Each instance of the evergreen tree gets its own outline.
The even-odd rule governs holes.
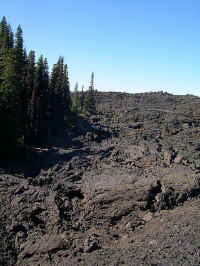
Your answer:
[[[80,109],[82,113],[86,110],[84,110],[85,101],[84,88],[84,86],[82,86],[82,88],[80,98]]]
[[[26,88],[26,95],[25,114],[25,119],[24,138],[25,144],[31,144],[34,138],[34,107],[35,97],[34,99],[35,92],[33,92],[34,90],[35,70],[35,53],[34,51],[30,51],[26,62],[26,68],[25,72],[26,74],[26,82],[25,80]]]
[[[57,87],[59,86],[59,77],[60,73],[59,72],[59,68],[58,64],[54,64],[52,70],[50,81],[50,97],[49,102],[50,120],[50,130],[51,134],[55,136],[57,133],[58,126],[59,122],[57,119],[57,109],[59,102],[60,99],[59,99]]]
[[[21,124],[21,128],[25,131],[26,125],[27,105],[27,100],[28,102],[27,96],[26,77],[26,64],[27,58],[26,53],[23,46],[23,34],[20,24],[17,28],[16,34],[15,37],[15,44],[14,48],[16,56],[16,71],[18,82],[18,87],[17,89],[19,93],[20,97],[20,101],[19,120]]]
[[[86,111],[90,114],[95,114],[96,112],[96,106],[94,92],[94,72],[92,72],[91,77],[91,79],[89,89],[87,93],[87,95],[85,103],[85,107]]]
[[[0,49],[3,49],[1,48],[5,49],[8,45],[8,43],[6,39],[7,39],[8,26],[7,23],[5,16],[4,16],[1,21],[0,24]]]
[[[16,67],[16,56],[13,50],[10,50],[4,59],[6,62],[0,77],[1,77],[0,90],[0,122],[2,126],[0,133],[0,140],[1,152],[5,155],[10,152],[12,148],[16,147],[20,137],[22,136],[22,131],[20,122],[19,117],[20,109],[19,111],[20,105],[20,97],[19,93],[17,89],[19,85],[17,76]]]
[[[6,64],[6,60],[7,54],[9,51],[9,49],[13,48],[14,43],[13,38],[13,33],[11,28],[10,25],[8,25],[5,17],[3,17],[1,22],[0,23],[0,77]],[[0,81],[1,83],[1,79]]]
[[[0,49],[4,49],[4,50],[8,51],[8,49],[13,48],[14,43],[13,38],[13,33],[11,28],[10,25],[8,25],[5,17],[3,17],[0,23]]]
[[[69,80],[67,64],[65,64],[64,67],[63,85],[64,93],[64,105],[65,105],[64,109],[65,119],[67,119],[70,114],[70,112],[72,104],[71,96],[70,91],[70,84]]]
[[[21,77],[24,70],[25,62],[25,53],[23,45],[23,34],[20,24],[17,28],[16,36],[15,40],[15,44],[16,60],[16,65],[17,71],[19,75],[19,79]]]
[[[14,48],[14,35],[12,29],[10,25],[8,25],[9,38],[8,45],[9,49]]]
[[[58,61],[53,67],[51,75],[50,88],[50,102],[51,130],[53,134],[53,135],[57,135],[61,129],[63,129],[65,120],[69,114],[70,109],[71,105],[70,90],[69,85],[69,81],[67,69],[67,65],[64,65],[64,61],[63,57],[59,57]]]
[[[20,88],[20,83],[18,75],[17,64],[17,57],[14,48],[13,32],[9,24],[8,26],[5,16],[0,23],[0,117],[1,125],[3,125],[0,133],[1,151],[2,152],[6,153],[16,146],[23,135],[23,131],[20,117],[21,115],[21,107]]]
[[[78,82],[76,82],[72,98],[72,111],[77,113],[79,109],[79,97],[78,86]]]
[[[32,121],[34,133],[34,142],[37,144],[41,145],[47,143],[48,139],[48,108],[49,90],[48,69],[47,59],[43,60],[43,56],[40,56],[39,60],[38,60],[35,72],[35,76],[31,102],[32,106]]]

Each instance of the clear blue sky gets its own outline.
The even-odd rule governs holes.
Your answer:
[[[191,94],[200,95],[200,0],[73,0],[36,0],[32,1],[22,0],[15,0],[11,1],[1,1],[0,16],[4,15],[15,30],[18,24],[22,25],[26,50],[34,49],[38,57],[41,53],[47,57],[50,66],[55,63],[60,55],[65,56],[65,62],[68,64],[72,91],[76,81],[87,87],[92,70],[95,74],[96,89],[103,90],[137,92],[141,91],[162,90],[177,94]]]

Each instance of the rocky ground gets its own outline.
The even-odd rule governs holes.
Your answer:
[[[162,92],[157,93],[134,94],[116,93],[96,93],[98,114],[89,120],[80,118],[77,126],[67,131],[64,138],[58,139],[54,146],[44,149],[31,148],[26,152],[26,164],[19,164],[1,165],[0,174],[0,265],[16,265],[20,266],[45,265],[186,265],[200,265],[200,118],[200,98],[189,95],[185,96],[175,96]]]

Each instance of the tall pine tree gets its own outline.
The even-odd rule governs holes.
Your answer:
[[[85,112],[84,108],[85,104],[85,97],[84,90],[84,86],[82,86],[82,88],[80,98],[80,110],[83,114]]]
[[[69,114],[71,105],[70,91],[69,84],[69,80],[68,76],[67,65],[64,65],[64,59],[63,57],[59,57],[58,61],[53,67],[51,75],[50,86],[50,103],[51,131],[53,135],[57,135],[58,134],[63,130],[64,126],[65,120]]]
[[[33,132],[32,137],[33,135],[33,143],[37,144],[38,145],[47,144],[48,140],[48,115],[49,89],[48,68],[47,59],[43,60],[43,56],[40,56],[35,71],[35,75],[33,85],[31,104],[31,121]]]
[[[4,156],[10,152],[12,154],[11,150],[14,150],[18,144],[20,139],[22,138],[23,132],[20,121],[21,107],[20,93],[19,92],[20,84],[17,73],[17,59],[14,47],[13,33],[10,25],[8,25],[5,17],[3,17],[0,23],[0,122],[2,126],[0,134],[0,140],[1,152]]]
[[[92,72],[91,77],[90,85],[88,90],[85,102],[85,107],[86,111],[90,114],[96,114],[96,105],[95,101],[94,88],[94,72]]]
[[[64,98],[64,115],[65,119],[67,119],[69,115],[70,117],[70,112],[72,104],[70,89],[70,85],[68,73],[68,68],[66,63],[64,66],[64,69],[63,82]]]
[[[72,111],[76,113],[79,111],[79,95],[78,86],[78,82],[76,82],[72,98]]]
[[[17,89],[20,96],[19,115],[18,119],[20,123],[22,131],[24,132],[26,127],[26,122],[27,102],[27,97],[26,78],[26,54],[24,49],[23,40],[23,34],[21,26],[19,25],[16,32],[15,39],[15,44],[14,48],[16,56],[16,72],[18,81],[18,85]]]
[[[11,48],[13,48],[14,44],[14,42],[13,33],[10,25],[8,25],[5,17],[3,17],[0,23],[0,49],[2,49],[2,48],[7,51]]]
[[[24,136],[24,140],[25,144],[30,144],[33,142],[34,136],[34,104],[35,100],[34,96],[35,94],[34,90],[35,72],[35,53],[34,51],[30,51],[28,56],[27,58],[25,71],[26,75],[25,81],[26,93],[25,112],[25,121]]]
[[[5,155],[8,153],[17,146],[19,139],[23,134],[20,121],[19,119],[21,102],[20,99],[19,90],[18,92],[19,82],[17,77],[16,64],[16,56],[13,50],[10,50],[6,56],[6,62],[1,73],[0,77],[1,81],[0,86],[0,125],[1,123],[0,140],[1,152]]]

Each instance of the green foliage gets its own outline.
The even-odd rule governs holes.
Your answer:
[[[43,59],[43,56],[40,56],[35,69],[33,84],[33,90],[31,103],[32,125],[32,141],[37,144],[41,144],[39,145],[45,144],[48,140],[48,111],[49,89],[48,67],[47,59]]]
[[[13,147],[17,147],[17,142],[22,132],[19,116],[20,112],[20,97],[18,89],[19,84],[18,82],[16,70],[16,56],[13,50],[12,50],[7,53],[6,59],[4,56],[3,60],[5,63],[1,74],[0,93],[0,123],[1,125],[0,138],[1,154],[4,154]]]
[[[96,114],[96,105],[94,93],[94,73],[92,72],[91,76],[91,80],[90,84],[89,89],[87,92],[85,101],[84,105],[85,109],[88,114]]]
[[[54,63],[50,76],[49,74],[48,63],[47,59],[41,56],[35,64],[35,52],[31,50],[28,54],[24,48],[23,37],[23,32],[21,26],[18,26],[14,40],[14,35],[12,30],[5,17],[3,17],[0,23],[0,121],[1,125],[0,138],[0,155],[5,157],[7,155],[14,154],[16,150],[24,145],[46,145],[52,137],[60,134],[65,127],[74,126],[78,123],[78,113],[85,116],[96,113],[94,90],[94,73],[92,73],[89,89],[87,92],[82,91],[78,93],[78,82],[76,84],[72,99],[71,100],[70,86],[68,72],[68,68],[64,61],[64,57],[60,57],[55,65]]]
[[[63,128],[65,123],[66,118],[67,120],[70,115],[71,111],[71,100],[69,84],[69,80],[68,76],[67,65],[64,64],[64,59],[63,57],[59,57],[58,61],[53,67],[50,80],[50,102],[49,106],[50,110],[50,114],[51,126],[50,126],[52,135],[58,135]]]
[[[81,113],[84,113],[85,111],[85,105],[84,107],[85,101],[84,86],[82,86],[82,89],[80,97],[80,109]]]
[[[21,75],[24,68],[25,60],[25,52],[23,46],[23,34],[20,24],[17,29],[15,43],[16,60],[16,62],[17,72]]]
[[[78,86],[78,82],[76,82],[72,98],[72,111],[76,113],[78,113],[79,109],[79,97]]]
[[[0,49],[2,52],[2,49],[6,51],[10,50],[9,49],[14,47],[14,39],[12,30],[10,26],[11,25],[8,25],[5,17],[3,17],[1,22],[0,23]]]

